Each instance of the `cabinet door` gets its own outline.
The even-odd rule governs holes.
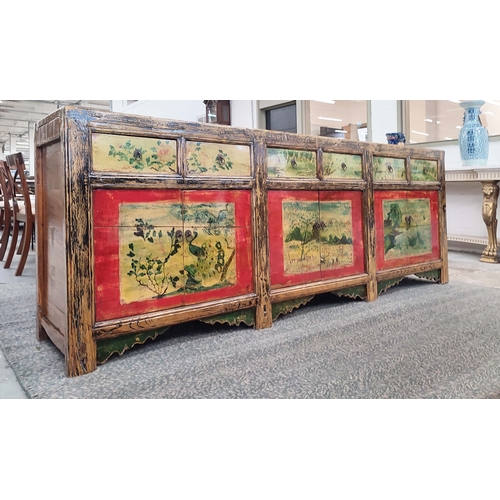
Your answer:
[[[439,242],[438,191],[380,191],[375,193],[376,248],[377,262],[377,270],[385,270],[440,259]]]
[[[271,285],[276,288],[360,274],[364,272],[364,246],[362,220],[362,192],[328,191],[269,191],[269,227],[270,249]]]
[[[250,191],[191,191],[163,190],[95,190],[93,195],[95,283],[95,300],[96,322],[115,319],[243,295],[253,291]]]

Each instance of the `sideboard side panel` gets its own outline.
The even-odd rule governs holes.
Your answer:
[[[64,213],[65,205],[62,141],[56,141],[37,149],[37,248],[38,258],[37,263],[38,285],[38,319],[48,323],[56,332],[57,336],[65,337],[67,329],[67,303],[65,229]],[[38,328],[40,339],[44,338],[43,332]]]

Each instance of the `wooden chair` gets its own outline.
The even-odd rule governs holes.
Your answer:
[[[4,259],[9,240],[11,228],[12,228],[13,214],[11,187],[9,183],[9,178],[7,174],[8,167],[6,162],[4,160],[0,160],[0,195],[2,199],[0,205],[2,214],[1,221],[2,233],[0,239],[0,262]]]
[[[1,188],[1,185],[0,188],[0,230],[3,230],[4,224],[4,200],[5,198],[4,193]],[[5,160],[0,160],[0,162],[2,162]],[[3,168],[3,163],[2,163],[2,167],[0,167],[1,168]]]
[[[19,180],[22,196],[22,201],[14,200],[14,215],[12,235],[12,240],[7,258],[5,262],[4,268],[9,269],[12,262],[16,248],[19,231],[22,224],[23,230],[21,241],[17,250],[17,254],[21,256],[15,275],[20,276],[23,272],[29,251],[32,238],[34,234],[35,216],[34,197],[30,194],[26,180],[25,173],[25,165],[22,153],[16,153],[6,156],[8,168],[14,171]],[[15,190],[15,182],[13,187]]]

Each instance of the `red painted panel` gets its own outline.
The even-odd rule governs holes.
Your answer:
[[[251,191],[192,191],[188,192],[161,190],[95,190],[93,194],[95,271],[96,321],[103,321],[163,310],[187,304],[194,304],[242,295],[253,291],[251,209]],[[182,288],[181,293],[158,298],[148,298],[124,303],[120,288],[121,284],[119,254],[124,251],[120,247],[120,206],[125,204],[157,204],[163,202],[183,203],[186,205],[218,203],[232,204],[231,209],[234,216],[235,226],[229,229],[236,248],[226,249],[224,264],[233,265],[233,284],[225,286],[223,281],[221,288],[203,289],[203,291],[189,290],[186,283],[186,294]],[[189,252],[188,241],[184,239],[180,252],[184,252],[184,258],[179,261],[182,268],[182,262],[193,264],[194,257]],[[185,227],[174,227],[185,234],[187,228],[194,230],[190,222],[185,221]],[[171,230],[170,226],[162,229],[165,237],[166,231]],[[121,272],[126,273],[130,268],[125,266]],[[180,254],[175,255],[178,267]]]
[[[436,260],[440,258],[439,238],[438,191],[376,191],[374,203],[375,213],[376,241],[376,250],[377,270],[383,270],[392,269],[422,263],[431,260]],[[411,255],[399,258],[390,259],[386,260],[384,221],[386,217],[383,208],[384,201],[399,200],[415,200],[418,199],[428,199],[430,204],[430,214],[431,220],[429,225],[427,220],[424,227],[426,231],[430,230],[431,238],[431,245],[432,249],[427,253],[420,255]]]
[[[269,223],[271,282],[273,287],[282,287],[321,281],[321,280],[353,275],[363,273],[365,268],[364,257],[364,249],[362,197],[361,192],[343,192],[338,191],[324,192],[296,191],[270,191],[268,196],[269,210]],[[329,202],[349,201],[352,212],[352,220],[349,216],[346,219],[351,226],[344,232],[352,237],[353,246],[346,245],[352,252],[352,260],[347,263],[335,263],[325,262],[324,255],[328,249],[334,249],[334,244],[322,241],[319,245],[318,255],[312,255],[317,261],[318,270],[302,273],[298,271],[291,274],[286,272],[285,248],[287,237],[290,241],[290,234],[285,235],[283,225],[290,221],[283,219],[283,202],[306,202],[317,203],[318,209],[318,222],[321,217],[321,202],[325,204],[324,209]],[[299,248],[302,243],[296,243]],[[306,232],[302,228],[302,235]],[[296,231],[299,235],[301,231]]]
[[[320,192],[320,202],[335,201],[350,201],[352,210],[352,229],[353,251],[353,264],[336,269],[325,269],[322,266],[322,279],[326,279],[337,278],[361,274],[365,272],[365,258],[363,224],[363,210],[362,193],[359,191],[348,192],[336,191],[334,192]]]

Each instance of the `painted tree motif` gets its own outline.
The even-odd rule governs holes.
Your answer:
[[[416,199],[414,200],[404,200],[386,201],[384,204],[384,211],[385,215],[384,224],[384,251],[387,259],[400,258],[404,256],[420,255],[432,251],[432,240],[430,220],[430,205],[429,200],[423,199]]]
[[[234,223],[234,203],[215,203],[183,204],[174,203],[169,205],[165,217],[172,221],[179,220],[180,226],[168,230],[140,217],[136,218],[132,237],[125,236],[126,258],[130,259],[124,273],[135,282],[128,281],[124,286],[125,294],[123,300],[128,301],[151,299],[160,299],[173,294],[207,291],[232,285],[236,283],[236,241]],[[158,211],[150,210],[156,212],[156,224],[161,220]],[[151,294],[138,292],[138,289],[148,290]],[[124,226],[125,231],[130,231],[129,226]]]
[[[284,203],[283,208],[284,228],[289,227],[284,243],[299,242],[300,253],[299,260],[303,261],[309,253],[315,249],[314,245],[309,244],[313,242],[319,243],[321,237],[321,233],[326,227],[324,222],[319,219],[319,208],[318,203],[309,203],[292,202],[288,203]],[[291,249],[297,248],[296,245],[291,245]]]
[[[176,289],[179,281],[180,277],[172,274],[170,266],[168,266],[169,260],[181,250],[181,244],[183,240],[183,232],[174,228],[164,234],[162,230],[157,231],[155,227],[142,219],[136,219],[136,230],[133,235],[151,244],[150,251],[145,255],[139,254],[134,243],[130,243],[128,247],[130,251],[127,255],[131,260],[128,276],[134,277],[136,282],[140,287],[144,287],[154,293],[154,298],[159,299],[165,297],[170,288]]]

